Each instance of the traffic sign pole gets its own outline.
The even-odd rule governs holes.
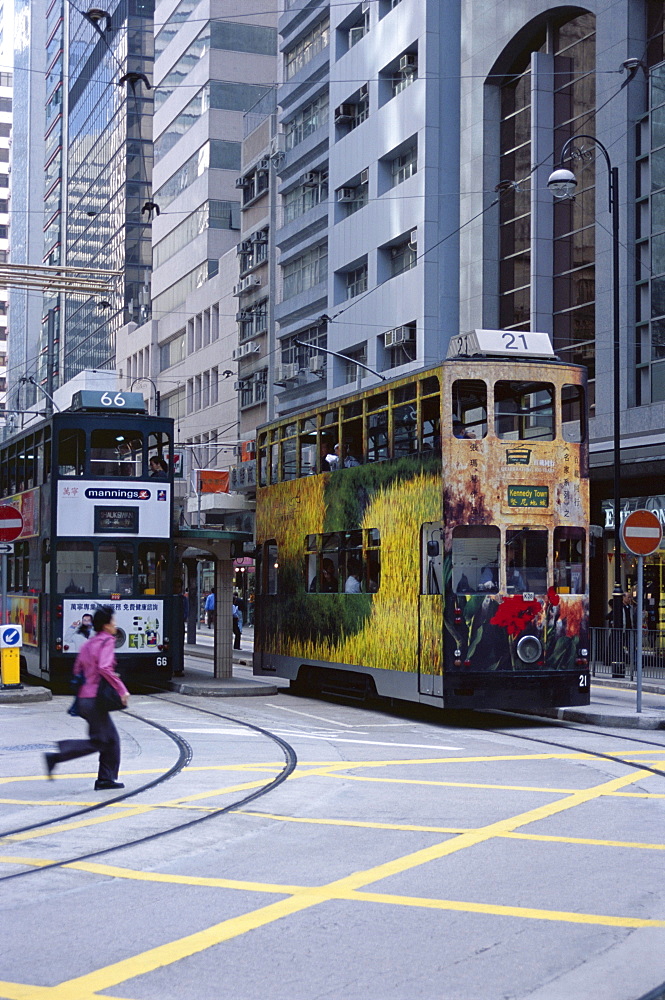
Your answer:
[[[638,556],[637,579],[637,620],[636,624],[637,632],[637,649],[636,653],[637,661],[637,684],[636,709],[637,713],[641,713],[642,709],[642,695],[643,641],[642,615],[643,601],[643,572],[644,556]]]
[[[637,569],[636,652],[636,673],[637,687],[636,710],[638,714],[642,711],[643,625],[643,568],[645,555],[650,555],[659,548],[663,535],[663,530],[659,520],[653,512],[646,510],[637,510],[628,515],[621,528],[621,534],[624,547],[637,557]]]
[[[2,504],[0,508],[0,543],[10,543],[20,536],[24,526],[23,517],[21,511],[9,504]],[[21,687],[20,680],[20,655],[17,648],[2,648],[0,652],[0,672],[3,687]],[[7,557],[8,551],[13,551],[13,546],[3,546],[1,550],[0,569],[2,580],[0,590],[0,628],[6,624],[8,607],[7,596]],[[9,647],[14,644],[5,642],[1,645]]]

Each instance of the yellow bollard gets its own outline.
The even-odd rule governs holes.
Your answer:
[[[20,687],[20,652],[19,648],[2,648],[0,651],[0,669],[3,687]]]

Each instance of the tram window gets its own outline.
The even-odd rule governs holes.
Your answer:
[[[454,436],[461,438],[484,438],[487,434],[487,390],[486,383],[481,380],[457,380],[453,386],[453,411],[452,415]]]
[[[361,465],[364,457],[363,440],[362,401],[356,401],[343,407],[343,415],[341,449],[342,463],[345,468]]]
[[[546,529],[532,528],[523,528],[514,530],[506,530],[506,585],[508,593],[522,593],[526,591],[541,594],[547,591],[547,563],[548,533]]]
[[[388,460],[388,411],[385,410],[368,414],[367,419],[367,436],[368,458],[368,462],[378,462]]]
[[[459,594],[493,593],[499,590],[499,566],[500,528],[493,526],[473,525],[455,527],[453,531],[452,550],[452,580],[453,590]]]
[[[67,428],[60,431],[58,441],[58,448],[59,460],[58,471],[60,476],[82,476],[84,471],[85,439],[85,433],[82,429]]]
[[[100,544],[98,551],[98,593],[105,596],[116,592],[122,595],[131,595],[133,591],[133,547],[131,543],[110,542]]]
[[[276,595],[278,592],[278,572],[279,568],[278,555],[278,547],[276,542],[272,541],[265,544],[264,549],[265,556],[264,560],[265,570],[265,593],[271,595]]]
[[[91,543],[82,541],[59,541],[57,545],[56,568],[56,587],[57,593],[66,595],[89,594],[93,592],[93,547]]]
[[[294,436],[281,441],[282,455],[282,480],[292,480],[296,478],[296,466],[297,440]]]
[[[279,471],[279,446],[277,442],[270,444],[270,480],[272,484],[276,483],[278,481]]]
[[[258,447],[259,477],[259,485],[263,487],[267,486],[267,435],[264,433],[259,436]]]
[[[163,594],[167,593],[167,580],[168,552],[166,544],[154,543],[140,543],[138,550],[138,583],[139,593],[148,595]]]
[[[569,594],[585,594],[585,532],[583,528],[567,527],[556,527],[554,531],[554,587],[558,593]]]
[[[416,453],[418,449],[417,432],[417,410],[415,402],[393,408],[393,457],[398,458]]]
[[[50,437],[44,440],[44,465],[42,482],[46,482],[50,481],[51,473],[51,461],[52,443]]]
[[[417,383],[411,383],[407,385],[399,387],[393,390],[393,402],[395,405],[408,402],[416,399],[417,387]]]
[[[562,407],[561,411],[562,423],[562,435],[564,440],[573,443],[581,443],[584,439],[584,389],[580,386],[570,384],[562,386]]]
[[[148,471],[151,478],[167,478],[170,470],[171,443],[169,435],[160,431],[154,431],[149,434],[148,443]]]
[[[317,443],[316,422],[315,418],[307,418],[300,421],[299,452],[299,462],[300,476],[307,476],[317,473]]]
[[[425,398],[421,400],[421,420],[420,433],[421,449],[424,451],[440,451],[441,444],[440,429],[440,398],[436,396],[429,398]]]
[[[341,538],[340,561],[340,577],[343,582],[343,591],[347,594],[359,593],[366,589],[365,570],[363,562],[363,542],[361,529],[349,532],[342,533]]]
[[[511,440],[554,440],[554,423],[553,386],[547,383],[499,381],[494,386],[495,406],[495,431],[498,438]]]
[[[93,475],[109,477],[120,477],[124,478],[137,477],[142,474],[143,454],[143,442],[140,435],[120,430],[104,429],[92,429],[91,436],[91,447],[90,468]]]
[[[373,593],[378,592],[380,585],[380,534],[378,529],[368,529],[367,534],[366,566],[367,570],[367,588],[368,592]]]

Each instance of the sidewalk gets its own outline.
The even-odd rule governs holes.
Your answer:
[[[283,687],[288,687],[288,681],[278,678],[272,679],[256,678],[252,677],[252,663],[254,631],[252,626],[245,626],[243,630],[240,650],[233,649],[233,678],[213,678],[213,631],[201,626],[197,630],[197,645],[185,644],[184,651],[184,672],[182,676],[173,678],[169,685],[170,690],[181,694],[205,697],[240,697],[273,696]]]

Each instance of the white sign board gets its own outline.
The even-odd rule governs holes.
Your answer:
[[[475,356],[498,357],[546,358],[555,358],[549,334],[530,331],[485,330],[478,329],[450,338],[447,359]]]
[[[117,626],[116,641],[116,652],[163,655],[159,647],[163,644],[164,630],[163,601],[148,595],[141,598],[131,598],[124,601],[117,601],[104,599],[99,601],[64,599],[63,604],[63,647],[66,652],[78,652],[92,633],[92,617],[100,604],[111,606],[114,611],[114,619]]]
[[[108,481],[62,480],[58,481],[57,512],[57,536],[82,538],[103,537],[123,537],[166,538],[170,537],[170,484],[153,478],[145,483],[120,481],[116,484]]]

